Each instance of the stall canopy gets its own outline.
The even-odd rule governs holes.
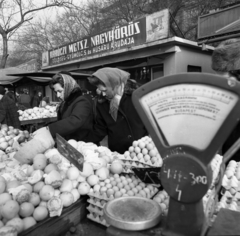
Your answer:
[[[0,69],[0,84],[6,85],[15,83],[21,80],[22,79],[28,77],[26,78],[31,79],[40,82],[48,82],[51,80],[51,76],[49,76],[45,75],[44,77],[40,76],[41,77],[35,76],[27,75],[28,73],[24,70],[20,69],[16,67],[8,67],[10,68]]]
[[[40,81],[36,79],[40,79],[50,78],[60,71],[44,71],[32,72],[28,72],[24,71],[26,72],[20,72],[8,73],[8,76],[28,77],[33,78],[37,80],[38,81]],[[87,78],[91,74],[79,72],[68,72],[71,73],[72,77],[76,79]]]

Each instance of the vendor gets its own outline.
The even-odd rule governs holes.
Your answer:
[[[126,93],[126,89],[129,79],[130,75],[128,72],[115,68],[103,68],[98,70],[89,77],[89,82],[97,87],[97,93],[101,95],[101,102],[98,102],[96,108],[97,114],[96,118],[96,122],[92,131],[89,135],[89,141],[96,143],[100,142],[106,136],[108,136],[108,146],[111,151],[116,151],[122,154],[132,145],[133,141],[137,140],[147,135],[147,131],[136,110],[133,104],[132,99],[131,93]]]
[[[229,79],[236,80],[240,81],[240,39],[229,39],[220,43],[215,49],[212,56],[212,69],[219,75],[221,75]],[[240,139],[240,123],[238,123],[235,128],[229,136],[224,144],[223,143],[222,150],[222,154],[224,155],[231,146],[236,142],[239,137]],[[233,156],[230,160],[234,160],[238,162],[240,161],[240,148]]]
[[[33,133],[33,139],[28,142],[16,153],[15,157],[18,161],[20,156],[25,154],[25,160],[31,161],[35,154],[44,152],[45,151],[52,146],[57,133],[59,134],[67,140],[72,139],[79,141],[85,141],[88,134],[92,128],[93,124],[93,111],[92,98],[88,95],[83,96],[80,88],[76,81],[67,73],[59,73],[54,75],[52,80],[50,86],[54,91],[59,99],[61,101],[57,110],[58,117],[58,121],[50,124],[46,127],[41,128]]]

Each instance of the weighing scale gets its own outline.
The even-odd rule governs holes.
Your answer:
[[[212,180],[212,171],[210,167],[211,161],[233,129],[239,120],[240,116],[240,83],[232,79],[227,79],[221,76],[211,74],[197,73],[183,73],[185,74],[172,75],[163,77],[150,82],[137,89],[133,94],[133,103],[163,159],[163,164],[160,175],[162,187],[166,190],[170,197],[169,210],[166,223],[163,231],[163,235],[201,235],[202,229],[205,222],[202,199],[208,190]]]

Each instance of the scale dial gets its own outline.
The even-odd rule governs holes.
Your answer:
[[[188,84],[184,84],[167,86],[156,89],[143,96],[140,100],[140,102],[152,126],[155,127],[155,132],[159,137],[164,136],[166,146],[187,145],[199,150],[205,150],[213,138],[232,109],[238,101],[238,96],[232,92],[223,89],[201,84]],[[158,130],[160,129],[162,134]]]
[[[200,200],[206,193],[210,185],[211,181],[210,169],[207,168],[199,162],[193,157],[189,156],[185,154],[185,156],[173,155],[164,159],[163,165],[161,171],[161,182],[164,188],[169,195],[171,197],[177,201],[185,203],[192,203]]]

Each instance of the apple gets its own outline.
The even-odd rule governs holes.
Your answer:
[[[16,135],[20,134],[19,133],[19,130],[17,129],[13,129],[13,133]]]
[[[23,143],[25,140],[25,136],[24,135],[20,135],[17,141],[20,143]]]

